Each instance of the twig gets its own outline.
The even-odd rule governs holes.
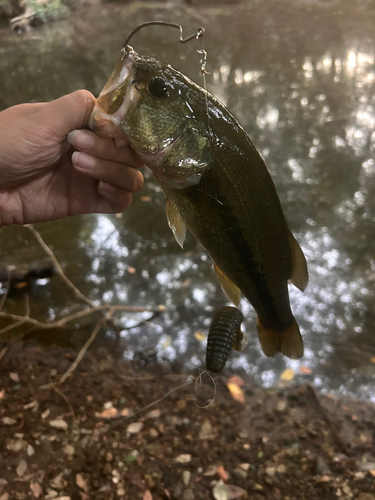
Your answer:
[[[114,311],[109,311],[105,317],[100,320],[91,334],[89,338],[84,345],[78,354],[77,358],[75,360],[66,372],[63,374],[58,382],[44,385],[39,388],[42,389],[46,389],[54,387],[57,384],[63,384],[68,377],[72,374],[77,367],[86,352],[92,343],[95,339],[97,334],[104,323],[110,319]]]
[[[0,302],[0,311],[1,311],[5,303],[9,292],[10,282],[10,275],[8,267],[6,270],[7,274],[6,287],[5,293],[2,296]]]
[[[23,320],[18,321],[7,326],[0,330],[0,335],[18,327],[18,326],[26,324],[24,323],[26,322],[22,319]]]
[[[53,390],[63,398],[67,404],[72,414],[73,418],[73,426],[74,424],[76,419],[74,410],[68,399],[63,392],[59,390],[57,386],[51,382]]]
[[[55,256],[53,252],[44,241],[41,236],[39,232],[31,225],[26,225],[30,232],[34,235],[38,242],[44,250],[51,258],[53,261],[55,266],[58,273],[66,284],[75,294],[79,298],[88,304],[92,307],[96,305],[82,293],[67,277],[63,271],[60,264]]]
[[[138,415],[148,409],[156,405],[168,397],[173,393],[178,390],[189,385],[197,383],[194,381],[189,381],[191,382],[186,382],[174,388],[164,395],[164,396],[157,400],[136,411],[135,413],[126,417],[123,417],[118,421],[111,424],[108,429],[107,432],[115,427],[124,423],[124,421],[134,417]]]
[[[130,306],[114,305],[105,304],[105,305],[94,306],[52,322],[41,322],[33,318],[26,316],[22,316],[4,312],[0,312],[0,317],[17,321],[20,324],[31,324],[41,329],[48,329],[59,328],[64,326],[71,321],[97,312],[106,311],[112,311],[112,313],[118,311],[135,313],[138,312],[146,312],[157,313],[165,310],[164,306],[159,306],[158,308],[134,307]],[[0,330],[0,335],[4,331]]]

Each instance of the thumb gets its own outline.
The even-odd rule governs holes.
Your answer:
[[[96,101],[95,97],[87,90],[82,89],[61,97],[47,104],[48,112],[48,117],[51,121],[51,125],[57,134],[61,135],[61,138],[66,137],[69,132],[76,129],[88,128],[90,116]]]

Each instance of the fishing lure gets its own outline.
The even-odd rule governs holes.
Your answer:
[[[241,342],[243,338],[243,334],[241,330],[241,324],[244,318],[242,313],[235,307],[225,306],[216,312],[211,324],[208,335],[206,354],[206,368],[210,371],[217,373],[222,371],[232,348],[239,350]]]

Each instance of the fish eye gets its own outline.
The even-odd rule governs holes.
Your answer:
[[[161,98],[166,97],[169,95],[167,83],[161,78],[159,77],[154,77],[150,80],[148,88],[150,92],[154,97],[158,97]]]

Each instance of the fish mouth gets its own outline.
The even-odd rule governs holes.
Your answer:
[[[138,57],[131,47],[127,46],[123,50],[120,58],[121,66],[114,72],[109,80],[102,90],[97,100],[89,120],[89,126],[91,130],[99,136],[105,138],[117,138],[125,136],[120,127],[122,121],[127,113],[134,98],[134,90],[131,84],[131,76],[134,62]],[[122,102],[116,94],[121,87],[124,95]]]

